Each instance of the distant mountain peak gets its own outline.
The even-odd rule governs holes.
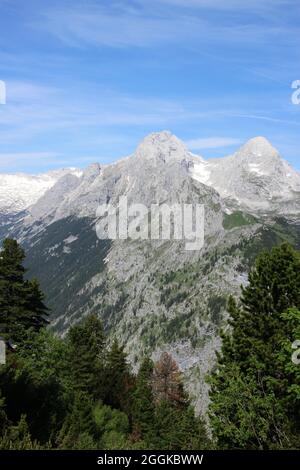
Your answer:
[[[260,136],[249,140],[232,155],[225,157],[195,164],[192,173],[192,177],[199,181],[216,189],[222,197],[237,207],[249,210],[266,212],[271,211],[279,213],[299,213],[300,176],[286,161],[282,159],[279,153],[266,138]]]
[[[252,156],[256,157],[267,156],[278,156],[278,152],[266,138],[262,136],[258,136],[251,139],[246,142],[236,153],[242,156]]]
[[[159,159],[165,162],[175,159],[176,160],[181,160],[189,153],[184,143],[179,139],[175,135],[168,131],[162,131],[158,132],[152,133],[144,138],[137,148],[135,155],[140,158],[149,159]]]
[[[26,209],[30,206],[34,204],[44,195],[46,191],[53,187],[59,179],[67,175],[71,175],[74,177],[80,178],[82,171],[76,168],[63,168],[65,169],[53,170],[43,174],[33,175],[23,173],[13,174],[0,174],[0,213],[15,213]]]

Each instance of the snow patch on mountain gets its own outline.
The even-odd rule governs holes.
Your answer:
[[[263,137],[257,137],[250,140],[232,155],[222,158],[207,160],[190,152],[184,143],[168,131],[163,131],[150,134],[144,138],[132,155],[109,165],[92,164],[83,171],[77,170],[73,168],[51,172],[36,176],[20,174],[14,175],[0,175],[0,213],[11,214],[30,208],[28,222],[43,218],[49,222],[75,214],[79,216],[93,216],[98,205],[110,202],[116,203],[119,196],[126,195],[134,202],[139,202],[144,199],[146,192],[149,204],[157,200],[164,200],[175,188],[184,174],[188,173],[194,180],[217,191],[225,203],[225,210],[242,210],[267,213],[271,211],[286,215],[300,214],[300,175],[283,159],[269,141]]]
[[[277,150],[263,137],[257,137],[250,140],[231,156],[210,160],[206,162],[202,160],[194,164],[190,175],[196,180],[213,187],[226,200],[232,204],[251,211],[266,211],[275,210],[281,213],[300,213],[300,175],[286,161],[282,159]]]
[[[64,169],[56,170],[46,173],[37,175],[21,174],[0,174],[0,212],[12,214],[22,211],[34,204],[44,195],[46,191],[53,187],[60,178],[67,174],[71,174],[78,177],[81,176],[81,171],[75,168],[68,168]]]

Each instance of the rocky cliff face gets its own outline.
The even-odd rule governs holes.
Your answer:
[[[102,319],[107,330],[118,336],[125,345],[132,363],[137,366],[142,355],[148,353],[156,357],[162,349],[171,351],[184,371],[190,392],[194,395],[199,411],[205,411],[208,401],[208,392],[204,376],[213,365],[216,351],[220,346],[219,333],[221,327],[226,327],[226,304],[229,293],[239,295],[241,284],[247,283],[247,273],[257,253],[287,238],[300,246],[299,203],[300,176],[285,162],[265,139],[257,138],[250,141],[232,156],[207,162],[189,152],[184,144],[169,132],[160,132],[146,137],[134,154],[111,165],[93,164],[79,175],[65,174],[32,205],[16,215],[8,224],[2,227],[2,237],[8,233],[18,237],[26,247],[31,274],[40,279],[52,311],[52,326],[63,335],[71,325],[89,312],[97,313]],[[184,240],[98,240],[95,227],[99,219],[96,215],[98,204],[111,204],[117,208],[120,196],[127,196],[129,204],[140,203],[146,206],[181,203],[203,204],[205,208],[205,243],[202,250],[186,251]]]
[[[215,188],[226,201],[228,206],[245,209],[249,211],[263,213],[274,212],[286,215],[299,214],[300,210],[300,176],[286,161],[282,159],[276,149],[263,137],[257,137],[249,141],[231,156],[196,164],[192,176],[196,179]]]

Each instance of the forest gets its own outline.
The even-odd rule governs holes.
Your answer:
[[[140,358],[139,370],[135,374],[130,365],[123,344],[104,330],[100,315],[87,315],[72,326],[63,338],[51,331],[50,314],[38,281],[30,278],[24,267],[25,252],[15,239],[5,239],[0,254],[0,338],[6,345],[6,364],[0,364],[0,449],[20,450],[27,449],[70,449],[136,450],[261,449],[300,449],[300,365],[293,361],[293,343],[300,338],[300,255],[290,244],[285,243],[259,255],[239,299],[228,298],[229,322],[222,332],[222,347],[217,356],[215,367],[206,379],[210,387],[210,404],[207,416],[196,416],[192,400],[187,393],[183,374],[168,351],[163,352],[156,363],[148,356]]]

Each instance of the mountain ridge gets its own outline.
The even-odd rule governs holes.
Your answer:
[[[191,177],[203,184],[214,188],[227,203],[229,207],[258,211],[276,210],[280,213],[289,212],[294,213],[298,211],[298,199],[300,199],[300,174],[288,164],[265,137],[256,137],[249,140],[234,153],[228,156],[206,160],[201,156],[190,152],[185,144],[168,130],[149,134],[139,143],[134,153],[111,164],[93,163],[83,170],[72,168],[53,171],[39,175],[8,175],[0,174],[0,211],[4,213],[28,210],[39,202],[40,198],[51,196],[51,190],[61,178],[68,174],[72,174],[78,178],[78,188],[81,184],[82,193],[92,190],[98,182],[101,187],[101,176],[115,171],[119,174],[122,168],[126,171],[134,159],[139,167],[141,161],[168,164],[179,162],[189,171]],[[285,203],[282,212],[279,206],[280,199]],[[71,187],[75,190],[75,180]],[[82,188],[85,181],[87,188]],[[69,192],[66,184],[65,193]],[[32,213],[39,213],[34,208]]]

